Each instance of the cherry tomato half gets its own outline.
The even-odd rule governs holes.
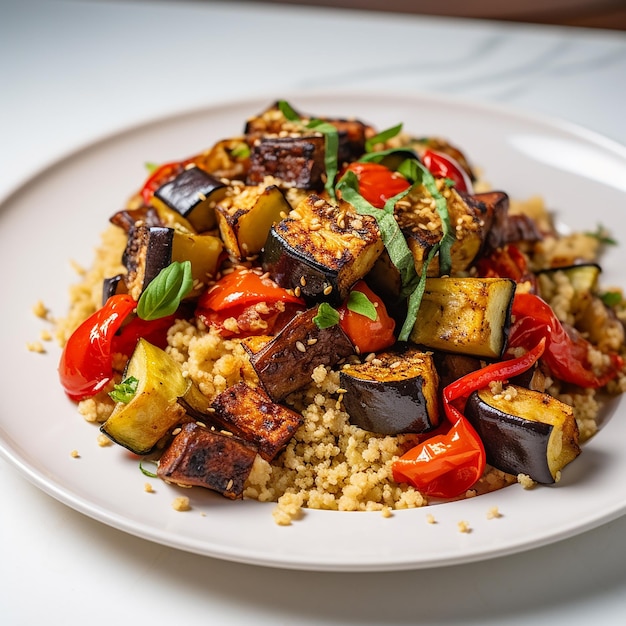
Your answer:
[[[446,154],[429,149],[426,149],[421,156],[421,160],[424,165],[430,172],[434,176],[438,178],[447,178],[453,181],[456,189],[463,192],[473,193],[473,186],[470,177],[454,158]]]
[[[394,344],[396,340],[394,335],[395,323],[394,319],[389,316],[383,302],[367,285],[364,281],[360,281],[351,289],[362,293],[376,306],[377,316],[376,320],[372,320],[366,316],[348,309],[346,304],[339,308],[340,320],[340,326],[361,354],[379,351]]]
[[[361,196],[376,208],[382,209],[388,199],[409,188],[411,183],[399,173],[395,172],[380,164],[371,162],[353,162],[348,166],[347,171],[352,171],[356,176],[359,182],[359,192]]]

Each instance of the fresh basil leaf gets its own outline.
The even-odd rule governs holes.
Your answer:
[[[115,384],[113,390],[108,394],[115,402],[121,402],[126,404],[131,401],[136,393],[138,385],[138,379],[132,376],[130,376],[118,384]]]
[[[346,306],[351,311],[368,318],[373,321],[377,320],[378,315],[376,307],[367,296],[367,295],[357,290],[352,290],[349,295]]]
[[[380,132],[365,142],[365,152],[370,153],[374,146],[380,143],[383,143],[396,136],[401,132],[403,125],[401,122],[400,124]]]
[[[177,309],[181,301],[193,288],[193,280],[191,270],[191,264],[189,260],[182,262],[173,262],[167,267],[161,270],[157,276],[153,279],[142,293],[137,306],[137,315],[144,320],[155,320],[173,314]]]
[[[326,302],[322,302],[318,307],[318,311],[313,320],[317,327],[321,329],[325,329],[333,326],[339,323],[340,317],[339,312]]]

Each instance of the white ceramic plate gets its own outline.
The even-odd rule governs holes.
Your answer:
[[[603,430],[585,446],[583,454],[565,470],[560,485],[525,491],[517,485],[479,498],[422,509],[397,512],[387,520],[378,513],[307,511],[303,519],[286,528],[275,525],[271,505],[250,501],[232,502],[200,489],[183,492],[191,498],[192,510],[181,514],[170,507],[179,490],[153,480],[155,494],[144,493],[146,478],[139,470],[137,461],[119,447],[98,447],[96,426],[85,423],[64,395],[55,377],[59,351],[51,343],[45,356],[27,351],[26,343],[37,339],[45,324],[30,312],[40,298],[57,316],[66,313],[68,285],[76,280],[69,259],[87,266],[106,222],[145,177],[144,163],[183,158],[241,131],[244,120],[269,105],[266,99],[229,104],[183,114],[138,127],[97,142],[39,173],[5,200],[0,211],[0,267],[4,268],[1,342],[5,364],[0,383],[0,449],[3,455],[44,491],[73,508],[104,523],[149,540],[188,551],[234,561],[297,569],[361,571],[425,568],[480,560],[517,552],[566,538],[611,520],[626,512],[626,452],[626,423],[622,401],[614,402]],[[442,135],[460,146],[494,186],[519,199],[541,194],[559,218],[574,229],[594,230],[599,222],[615,230],[626,200],[626,149],[586,131],[558,122],[525,116],[506,110],[438,98],[347,93],[291,96],[295,107],[321,115],[355,116],[382,129],[403,121],[406,130],[416,135]],[[604,284],[625,284],[620,271],[626,264],[626,246],[610,248],[604,262]],[[496,505],[504,516],[488,521],[486,513]],[[473,531],[461,534],[456,525],[466,520]],[[434,514],[437,524],[425,521],[428,513]],[[77,449],[80,459],[70,456]]]

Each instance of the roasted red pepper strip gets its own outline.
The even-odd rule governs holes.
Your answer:
[[[140,192],[145,204],[149,205],[154,193],[157,189],[183,171],[185,166],[194,160],[188,158],[187,160],[175,162],[169,162],[159,166],[152,172],[146,180]]]
[[[509,278],[519,283],[530,282],[532,290],[536,291],[536,277],[528,268],[527,260],[517,246],[511,244],[507,244],[501,248],[495,250],[488,256],[478,259],[476,263],[476,268],[479,276],[484,277],[496,277]]]
[[[454,185],[457,190],[469,193],[473,193],[473,186],[470,177],[455,159],[444,153],[435,151],[430,149],[426,149],[421,156],[421,161],[431,174],[437,178],[447,178],[453,181]]]
[[[177,316],[175,314],[153,320],[144,320],[138,317],[134,317],[122,326],[112,339],[112,343],[111,354],[120,353],[131,357],[139,338],[144,338],[150,343],[162,349],[167,346],[167,332],[174,322]]]
[[[69,338],[62,353],[58,370],[61,383],[66,393],[72,400],[77,401],[90,397],[101,391],[113,377],[112,360],[112,347],[113,337],[124,321],[137,306],[137,302],[127,294],[111,296],[102,308],[95,312],[80,325]]]
[[[586,388],[598,388],[605,385],[616,376],[623,365],[623,359],[617,354],[611,355],[611,365],[601,374],[596,374],[593,370],[588,358],[589,342],[578,334],[569,334],[546,302],[536,295],[525,293],[515,295],[511,312],[515,320],[511,327],[508,344],[510,348],[527,347],[535,344],[543,337],[546,341],[546,350],[543,358],[556,378]]]
[[[486,460],[484,447],[475,430],[463,415],[465,403],[471,393],[486,386],[495,381],[505,381],[526,371],[536,362],[543,352],[546,340],[541,340],[534,348],[521,357],[491,364],[477,371],[464,376],[446,387],[443,393],[443,403],[445,412],[451,426],[446,432],[435,435],[417,445],[393,463],[392,470],[395,482],[406,482],[414,486],[422,493],[429,496],[447,499],[456,497],[469,490],[482,475],[485,467]],[[441,426],[437,432],[441,432]]]
[[[224,276],[211,288],[200,297],[195,314],[206,324],[218,328],[223,337],[238,336],[246,336],[258,334],[271,334],[278,331],[297,311],[305,309],[305,302],[273,282],[247,270],[238,270]],[[224,322],[230,318],[236,318],[239,332],[234,332],[224,327]],[[257,324],[260,319],[263,323]]]

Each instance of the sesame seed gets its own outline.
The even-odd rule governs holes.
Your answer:
[[[306,282],[307,282],[305,277],[303,276],[301,276],[300,279],[300,285],[304,287],[305,285],[306,287]]]
[[[309,338],[307,341],[307,345],[310,346],[315,345],[318,341],[318,339],[316,338]]]
[[[306,348],[304,344],[300,341],[296,341],[295,345],[298,351],[302,352],[302,353],[306,352]]]
[[[226,489],[228,491],[230,491],[232,488],[234,483],[233,479],[230,479],[227,484]]]
[[[175,436],[176,435],[178,434],[183,430],[179,427],[178,427],[174,429],[171,434]]]
[[[294,294],[296,297],[300,297],[301,293],[301,289],[298,285],[294,290]]]
[[[326,203],[327,202],[323,199],[317,199],[313,204],[314,207],[318,208],[323,207]]]
[[[323,293],[325,295],[330,295],[333,289],[333,287],[332,285],[328,285],[328,286],[324,288]]]
[[[197,194],[198,198],[202,201],[205,201],[207,199],[206,195],[201,192],[198,192]]]

